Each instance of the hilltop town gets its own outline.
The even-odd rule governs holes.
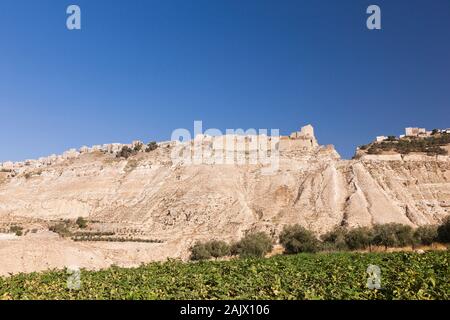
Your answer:
[[[221,150],[225,152],[256,152],[263,149],[268,151],[271,145],[264,145],[264,143],[268,144],[273,138],[269,136],[266,140],[262,141],[263,136],[253,135],[237,135],[211,136],[199,134],[193,140],[183,144],[177,141],[169,141],[157,143],[153,141],[146,144],[144,142],[137,140],[129,144],[115,143],[99,145],[95,145],[91,147],[83,146],[78,149],[71,149],[64,152],[60,155],[55,154],[37,159],[30,159],[23,161],[16,162],[8,161],[0,163],[0,172],[8,173],[12,176],[19,175],[35,169],[50,167],[54,165],[61,164],[66,161],[76,159],[83,155],[94,154],[103,154],[115,157],[119,157],[129,154],[147,153],[153,151],[156,147],[172,149],[180,145],[183,147],[192,147],[194,153],[201,146],[202,157],[205,154],[213,154],[210,152]],[[273,146],[273,149],[286,152],[293,151],[301,151],[311,149],[318,147],[317,141],[314,135],[314,129],[311,125],[307,125],[288,136],[283,136],[277,137],[277,144]],[[241,148],[237,143],[242,140],[244,146]]]
[[[405,129],[405,134],[399,136],[399,139],[411,137],[415,137],[422,138],[430,137],[434,135],[443,134],[450,134],[450,128],[444,129],[440,129],[426,130],[426,128],[410,127],[406,128]],[[393,138],[391,137],[397,138],[394,136],[377,136],[375,140],[377,142],[382,142],[388,140],[392,140]]]
[[[375,140],[371,143],[358,147],[354,158],[358,158],[370,156],[384,156],[393,159],[401,159],[406,156],[410,158],[416,156],[424,155],[431,156],[447,156],[450,151],[450,129],[439,129],[427,130],[424,128],[410,127],[405,129],[405,134],[398,136],[377,136]]]

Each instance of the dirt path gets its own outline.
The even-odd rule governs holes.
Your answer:
[[[119,243],[107,242],[76,242],[61,238],[57,235],[51,232],[39,232],[41,233],[31,234],[21,237],[0,239],[0,276],[24,272],[26,273],[51,269],[62,269],[65,267],[74,267],[85,268],[91,270],[95,270],[108,267],[114,264],[119,266],[130,267],[137,266],[145,262],[166,260],[167,259],[181,254],[177,251],[174,243],[131,243],[123,242]],[[172,255],[168,254],[170,251]]]

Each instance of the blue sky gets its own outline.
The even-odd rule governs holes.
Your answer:
[[[448,0],[345,1],[327,0],[290,1],[240,0],[134,0],[124,1],[1,0],[0,8],[0,161],[34,158],[64,151],[69,148],[113,142],[168,140],[175,128],[193,129],[193,120],[202,120],[205,128],[279,128],[285,135],[307,123],[313,123],[320,144],[334,144],[343,157],[352,157],[355,146],[369,142],[377,135],[401,134],[405,126],[450,127],[450,4]],[[82,12],[82,31],[66,30],[66,7],[71,4],[80,5]],[[366,27],[366,8],[371,4],[380,5],[382,12],[382,31],[369,31]]]

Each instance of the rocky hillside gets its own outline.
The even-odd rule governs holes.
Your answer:
[[[172,256],[186,258],[189,246],[197,239],[212,239],[236,240],[250,230],[263,230],[277,235],[284,225],[299,223],[319,233],[325,232],[337,225],[354,226],[368,226],[379,223],[397,222],[415,226],[441,222],[450,212],[450,156],[414,156],[390,159],[375,155],[354,160],[342,160],[332,146],[299,143],[294,139],[280,140],[279,167],[274,174],[266,175],[262,173],[260,164],[197,164],[175,163],[172,159],[174,144],[165,144],[152,151],[132,154],[126,159],[107,152],[94,151],[44,167],[27,169],[15,175],[8,171],[0,173],[0,228],[18,224],[33,232],[22,239],[36,237],[61,220],[85,217],[88,222],[88,230],[94,232],[109,232],[118,236],[145,239],[157,239],[160,243],[140,248],[144,261]],[[9,253],[0,240],[0,256]],[[107,260],[113,262],[118,250],[127,251],[123,247],[116,250]],[[86,242],[77,251],[90,250]],[[158,255],[143,254],[147,251],[153,251]],[[103,242],[95,250],[105,249]],[[13,240],[7,240],[11,251]],[[24,266],[21,270],[36,269]]]

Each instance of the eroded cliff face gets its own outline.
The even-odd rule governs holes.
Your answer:
[[[182,165],[172,165],[169,148],[161,148],[149,154],[140,154],[126,160],[99,153],[89,154],[62,164],[28,172],[12,178],[4,179],[0,186],[0,218],[17,217],[47,220],[72,219],[80,216],[107,223],[136,224],[143,230],[164,237],[185,234],[237,235],[251,228],[266,228],[276,231],[285,224],[300,223],[318,232],[324,232],[336,225],[367,226],[377,223],[398,222],[415,226],[438,222],[449,213],[450,197],[450,161],[446,158],[423,157],[413,160],[390,161],[376,160],[340,160],[334,149],[321,147],[302,155],[281,152],[279,169],[272,175],[261,175],[261,165]]]
[[[105,153],[92,153],[41,169],[31,170],[9,178],[4,172],[0,178],[0,223],[21,222],[38,229],[44,229],[57,220],[85,217],[91,221],[90,227],[96,230],[110,230],[120,233],[162,240],[163,244],[152,244],[139,249],[145,261],[170,257],[187,257],[189,246],[196,240],[213,239],[236,240],[250,230],[264,230],[276,236],[285,225],[298,223],[319,233],[325,232],[337,225],[353,226],[369,226],[379,223],[397,222],[415,226],[441,222],[450,212],[450,157],[417,157],[413,159],[393,160],[371,159],[341,160],[333,147],[315,147],[303,152],[298,150],[281,152],[278,171],[271,175],[261,174],[261,165],[174,164],[171,159],[171,147],[163,147],[149,153],[142,153],[127,159],[120,159]],[[107,244],[84,244],[79,250],[97,250]],[[108,256],[109,261],[118,262],[112,258],[117,252]],[[0,248],[0,255],[8,253]],[[143,253],[153,251],[154,255]]]

